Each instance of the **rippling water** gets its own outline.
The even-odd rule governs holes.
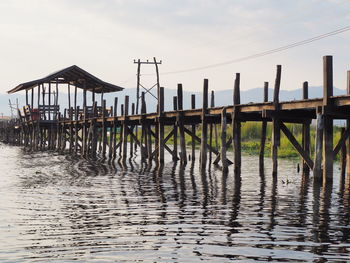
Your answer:
[[[119,165],[92,163],[71,157],[49,153],[25,153],[20,148],[0,145],[0,166],[1,170],[0,189],[0,262],[72,262],[192,262],[201,261],[222,262],[237,261],[248,262],[252,261],[305,262],[348,262],[350,258],[350,190],[344,190],[339,183],[339,172],[336,166],[333,186],[325,188],[313,186],[311,178],[303,178],[297,171],[297,162],[279,160],[280,173],[277,182],[271,179],[270,160],[266,160],[266,177],[259,176],[257,157],[243,156],[242,181],[235,181],[231,169],[228,175],[223,175],[219,168],[214,167],[204,176],[200,174],[197,163],[188,165],[184,168],[169,161],[162,170],[152,167],[142,166],[137,158],[130,160],[124,168]]]

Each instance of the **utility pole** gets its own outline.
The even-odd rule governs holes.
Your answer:
[[[145,60],[147,61],[141,61],[140,59],[136,60],[134,60],[134,64],[137,64],[137,81],[136,100],[136,114],[140,113],[139,112],[139,101],[141,97],[140,94],[140,87],[144,89],[146,94],[148,93],[156,99],[158,100],[160,87],[159,76],[159,72],[158,65],[162,64],[162,61],[157,61],[155,57],[154,56],[153,61]],[[141,65],[153,65],[155,66],[156,76],[156,83],[152,86],[149,88],[145,87],[141,82]],[[150,91],[155,87],[157,87],[157,94],[156,96]],[[157,113],[159,110],[158,104],[157,103]]]
[[[137,64],[137,80],[136,101],[136,114],[140,113],[139,112],[139,101],[141,97],[140,94],[140,87],[144,89],[145,90],[145,94],[149,93],[152,96],[158,101],[160,90],[159,74],[158,65],[162,64],[162,61],[157,61],[155,57],[154,56],[153,61],[145,60],[147,61],[141,61],[140,59],[136,60],[134,60],[134,64]],[[142,83],[141,85],[141,65],[153,65],[155,66],[156,76],[156,83],[152,86],[150,88],[146,88]],[[157,94],[156,96],[150,91],[155,87],[157,87]],[[138,137],[138,127],[136,124],[136,137]],[[157,113],[159,113],[159,102],[157,102]],[[137,145],[135,142],[135,152],[137,149]]]

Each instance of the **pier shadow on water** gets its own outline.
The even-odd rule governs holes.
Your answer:
[[[1,213],[0,218],[1,235],[0,262],[52,261],[71,262],[194,262],[199,261],[222,262],[237,260],[244,262],[254,261],[299,262],[346,262],[350,256],[350,178],[345,178],[340,182],[339,173],[336,167],[334,182],[326,187],[313,184],[312,176],[303,176],[297,172],[295,161],[280,160],[280,169],[277,179],[272,179],[270,163],[267,159],[265,171],[259,171],[257,157],[243,156],[241,175],[234,175],[231,166],[228,172],[224,172],[217,166],[211,166],[209,170],[201,173],[197,162],[189,162],[186,166],[167,160],[164,166],[142,163],[136,155],[123,164],[116,161],[112,163],[91,162],[73,157],[48,153],[25,153],[18,148],[0,145],[0,166],[3,172],[0,188],[2,199],[0,206]]]

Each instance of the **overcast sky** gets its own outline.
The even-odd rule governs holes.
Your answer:
[[[234,73],[241,72],[241,89],[261,87],[264,81],[270,81],[273,87],[276,64],[282,64],[282,89],[293,89],[300,88],[303,81],[308,80],[311,85],[322,85],[322,55],[334,55],[335,86],[345,89],[346,71],[350,69],[350,31],[309,44],[282,52],[256,59],[203,70],[177,74],[161,74],[209,65],[247,56],[309,38],[350,25],[350,1],[346,0],[181,0],[174,1],[166,0],[0,0],[0,58],[1,78],[0,92],[4,93],[19,83],[42,77],[57,70],[75,64],[104,80],[127,88],[136,87],[136,67],[133,63],[134,59],[150,59],[156,57],[164,62],[160,67],[160,77],[161,85],[167,88],[176,88],[176,83],[183,83],[185,90],[202,91],[203,78],[209,78],[210,89],[216,90],[232,88]],[[145,85],[151,85],[154,81],[154,75],[143,75],[142,80]],[[145,73],[154,73],[154,67],[148,66],[141,71]]]

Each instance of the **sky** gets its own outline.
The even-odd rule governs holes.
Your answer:
[[[290,90],[300,88],[303,81],[308,81],[312,87],[322,85],[322,55],[334,55],[334,86],[342,89],[346,89],[346,71],[350,69],[350,31],[315,42],[263,57],[201,70],[172,74],[166,73],[201,67],[228,61],[262,52],[329,32],[350,25],[350,1],[346,0],[178,0],[13,0],[0,0],[0,93],[4,93],[18,84],[45,76],[55,71],[75,64],[106,81],[127,88],[136,87],[136,66],[133,59],[152,60],[154,56],[163,63],[159,66],[161,87],[176,88],[178,83],[182,83],[185,90],[201,92],[204,78],[209,79],[209,89],[214,90],[232,89],[235,73],[241,73],[241,89],[246,90],[261,87],[266,80],[273,86],[277,64],[282,64],[282,76],[281,89]],[[154,66],[148,65],[142,68],[141,82],[147,87],[155,83]]]

